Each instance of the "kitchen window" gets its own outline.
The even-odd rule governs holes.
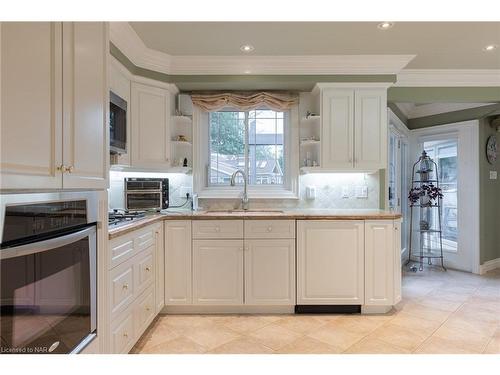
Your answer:
[[[237,187],[230,187],[231,175],[240,168],[248,176],[249,196],[261,198],[296,198],[296,181],[298,177],[298,169],[292,165],[294,142],[291,141],[294,136],[293,127],[291,119],[296,110],[284,111],[277,111],[264,108],[245,111],[228,108],[222,110],[210,112],[204,112],[199,121],[200,137],[200,165],[204,166],[202,171],[204,180],[202,188],[198,189],[201,197],[237,197],[244,182],[242,177],[239,173],[236,179]]]

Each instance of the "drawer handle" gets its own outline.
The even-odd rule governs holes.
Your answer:
[[[272,226],[270,226],[267,228],[267,232],[272,232]]]
[[[129,285],[127,284],[123,284],[123,289],[126,290],[128,289]]]

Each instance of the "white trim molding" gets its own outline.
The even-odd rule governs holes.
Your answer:
[[[413,104],[415,103],[395,103],[396,105],[407,118],[408,119],[418,118],[428,116],[462,110],[474,108],[495,104],[496,103],[433,103],[418,105]]]
[[[473,87],[477,86],[486,87],[493,87],[500,86],[500,69],[403,69],[398,74],[397,81],[394,86],[397,87]]]
[[[110,22],[110,41],[137,66],[167,74],[180,75],[249,74],[256,75],[281,74],[299,74],[310,75],[314,74],[345,75],[398,74],[416,55],[321,55],[299,56],[173,56],[147,47],[128,22]]]
[[[479,270],[479,274],[482,275],[483,275],[488,272],[495,269],[500,269],[500,258],[496,258],[496,259],[491,260],[484,263],[480,265]]]

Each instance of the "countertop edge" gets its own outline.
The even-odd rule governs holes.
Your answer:
[[[201,213],[177,214],[157,214],[114,228],[108,229],[108,239],[110,240],[160,221],[169,220],[394,220],[399,219],[403,216],[397,213],[381,212],[370,214],[366,213],[362,214],[316,214],[286,213],[275,215],[270,215],[265,213],[259,214],[245,215],[223,214],[217,215]]]

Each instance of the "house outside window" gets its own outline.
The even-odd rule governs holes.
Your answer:
[[[220,186],[229,185],[231,176],[238,169],[244,170],[248,177],[248,184],[252,186],[265,185],[274,185],[283,187],[286,181],[285,152],[286,145],[285,129],[288,115],[284,112],[265,109],[258,109],[249,111],[234,111],[230,110],[213,112],[209,113],[209,186]],[[243,183],[243,178],[239,174],[235,182],[239,184]]]

